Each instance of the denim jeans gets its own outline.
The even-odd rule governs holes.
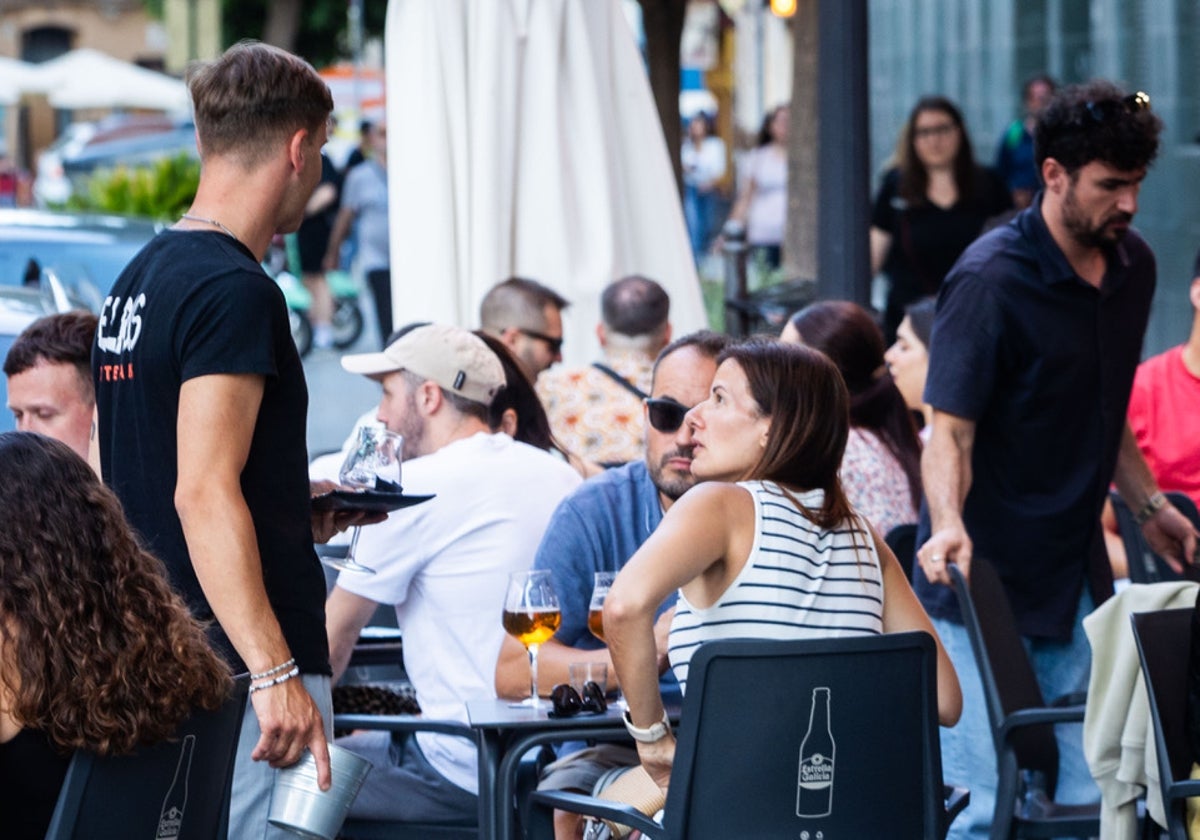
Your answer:
[[[951,825],[947,840],[962,840],[988,837],[994,811],[997,782],[996,758],[981,680],[965,627],[961,624],[941,619],[933,619],[933,624],[957,672],[963,695],[963,713],[956,727],[940,729],[944,779],[946,783],[969,787],[970,803]],[[1092,651],[1082,627],[1082,620],[1094,607],[1086,583],[1080,599],[1071,640],[1064,642],[1025,638],[1024,642],[1044,697],[1049,702],[1065,694],[1087,691]],[[1087,767],[1082,748],[1082,727],[1082,723],[1055,726],[1060,756],[1059,775],[1055,800],[1062,803],[1079,803],[1099,801],[1100,793]]]
[[[295,834],[269,825],[268,818],[272,790],[276,772],[266,761],[253,761],[250,756],[261,735],[257,717],[248,697],[236,755],[230,812],[229,839],[234,840],[294,840]],[[321,675],[303,675],[301,679],[305,688],[316,703],[325,727],[327,740],[332,740],[333,715],[330,677]]]

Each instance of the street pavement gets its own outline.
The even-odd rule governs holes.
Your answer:
[[[346,353],[375,352],[379,344],[374,315],[364,305],[367,327],[355,345],[344,351],[314,348],[303,361],[309,393],[309,406],[307,420],[307,440],[310,461],[316,455],[339,449],[361,414],[378,406],[381,386],[363,376],[349,373],[342,369],[339,358]]]

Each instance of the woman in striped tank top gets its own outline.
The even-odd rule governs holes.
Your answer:
[[[669,660],[685,690],[688,662],[701,642],[719,638],[795,639],[923,630],[938,638],[890,549],[847,501],[837,477],[849,429],[848,391],[835,365],[815,349],[765,340],[754,340],[732,346],[721,354],[709,399],[690,410],[676,442],[693,447],[692,473],[701,481],[672,506],[655,532],[621,571],[606,601],[604,623],[610,651],[629,706],[626,719],[645,769],[666,790],[676,741],[666,728],[658,681],[659,666],[654,641],[654,609],[676,588],[680,598],[670,632]],[[954,725],[961,711],[961,694],[955,671],[938,639],[937,670],[939,718],[944,726]]]

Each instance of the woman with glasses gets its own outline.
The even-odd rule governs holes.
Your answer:
[[[884,336],[872,316],[860,305],[847,301],[822,301],[808,306],[791,316],[781,335],[781,341],[802,344],[823,352],[835,363],[849,390],[850,431],[838,476],[853,509],[863,515],[882,536],[900,524],[915,523],[921,496],[920,456],[921,446],[913,418],[884,361]]]
[[[208,646],[203,626],[191,617],[182,599],[171,591],[160,561],[140,548],[116,498],[79,456],[57,440],[24,431],[0,434],[0,563],[0,780],[0,833],[8,840],[44,837],[73,751],[80,748],[104,755],[133,753],[139,746],[168,739],[194,708],[217,709],[232,686],[227,667]]]
[[[988,219],[1011,209],[1012,199],[1005,185],[992,171],[976,164],[961,112],[955,104],[942,96],[929,96],[917,101],[901,133],[896,155],[896,166],[886,173],[872,209],[870,239],[872,274],[883,271],[890,280],[884,323],[886,338],[892,341],[906,305],[923,296],[936,293],[946,273],[969,244],[981,233]]]
[[[667,594],[679,590],[669,641],[670,663],[685,692],[690,658],[702,642],[720,638],[794,639],[922,630],[936,636],[890,549],[848,502],[837,477],[849,429],[849,397],[839,372],[827,357],[811,348],[758,339],[727,348],[720,356],[709,398],[689,411],[686,418],[694,444],[692,471],[699,482],[670,507],[657,529],[620,572],[609,593],[604,612],[605,635],[630,708],[625,721],[635,739],[643,767],[664,790],[667,786],[676,743],[664,721],[653,632],[654,610]],[[954,670],[939,641],[937,657],[938,709],[942,725],[954,725],[961,711],[961,694]]]

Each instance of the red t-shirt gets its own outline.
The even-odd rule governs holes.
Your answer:
[[[1182,361],[1182,345],[1147,360],[1137,368],[1128,411],[1129,424],[1152,472],[1162,489],[1183,491],[1200,506],[1200,379],[1189,372]]]

